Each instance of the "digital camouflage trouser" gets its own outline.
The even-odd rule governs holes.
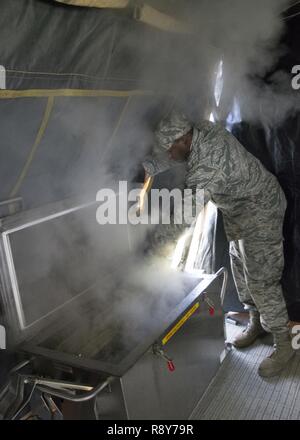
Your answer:
[[[288,317],[286,306],[283,296],[281,284],[281,279],[284,265],[283,244],[282,240],[274,240],[274,238],[266,240],[259,239],[258,237],[247,237],[242,240],[230,242],[230,252],[232,272],[240,301],[244,304],[246,309],[256,308],[260,312],[262,326],[268,331],[272,333],[282,333],[287,331]]]

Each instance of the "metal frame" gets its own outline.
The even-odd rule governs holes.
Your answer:
[[[74,199],[48,206],[46,209],[35,209],[21,214],[17,214],[9,218],[3,220],[0,229],[1,236],[0,245],[0,262],[2,266],[0,273],[1,289],[5,310],[11,323],[18,322],[18,327],[15,323],[13,328],[15,335],[25,333],[31,329],[38,321],[26,325],[26,320],[22,308],[22,301],[20,297],[18,283],[11,249],[10,238],[10,234],[48,221],[62,216],[97,204],[96,201],[78,204],[80,200]],[[56,309],[48,313],[49,316],[57,310]],[[71,299],[71,301],[75,300],[77,296]],[[58,308],[63,308],[64,304]],[[76,201],[77,205],[73,206]],[[43,212],[43,217],[40,216]],[[58,207],[60,210],[57,212]]]
[[[111,384],[114,379],[123,377],[149,351],[154,344],[160,344],[169,331],[186,315],[188,309],[192,307],[198,302],[206,301],[206,291],[223,275],[223,280],[221,292],[221,305],[223,305],[227,282],[227,271],[223,267],[215,274],[209,275],[201,274],[201,279],[189,274],[183,274],[183,277],[200,280],[194,289],[167,315],[158,322],[156,328],[152,331],[118,364],[106,363],[99,360],[83,358],[79,355],[73,355],[42,347],[52,324],[59,319],[60,313],[66,304],[76,300],[84,301],[83,294],[86,290],[52,311],[47,315],[52,315],[53,319],[46,321],[47,330],[44,320],[42,324],[43,333],[31,341],[27,338],[32,337],[32,329],[36,333],[40,320],[27,325],[22,306],[14,264],[10,240],[10,234],[21,230],[62,216],[82,209],[97,205],[96,201],[84,202],[73,199],[51,205],[46,208],[38,209],[16,215],[4,220],[0,228],[1,237],[0,242],[0,254],[2,269],[0,276],[2,295],[7,320],[9,324],[17,322],[14,328],[14,333],[19,343],[17,349],[23,353],[26,358],[34,356],[37,363],[46,359],[52,362],[52,364],[59,363],[82,370],[99,373],[102,377],[102,382],[94,387],[78,383],[74,383],[28,375],[14,371],[11,373],[16,373],[22,390],[26,384],[32,385],[31,395],[36,388],[43,393],[75,402],[84,402],[94,398],[102,391]],[[26,360],[16,368],[21,368],[31,362]],[[18,415],[24,406],[19,409],[14,405],[17,411],[14,416]],[[7,392],[6,386],[0,395]]]
[[[95,200],[91,200],[87,197],[75,197],[47,205],[41,208],[37,208],[22,212],[3,219],[0,224],[0,292],[4,309],[4,319],[7,326],[9,337],[8,339],[12,341],[14,345],[19,343],[27,339],[41,330],[46,325],[40,323],[44,319],[48,319],[47,325],[56,320],[55,314],[60,312],[68,303],[78,300],[89,289],[79,293],[70,300],[47,313],[43,318],[36,320],[28,325],[22,309],[22,302],[19,291],[18,282],[15,270],[10,240],[10,235],[15,232],[52,220],[82,209],[92,207],[96,207],[100,203]],[[129,235],[129,230],[127,230],[128,248],[132,252],[132,246]]]
[[[81,403],[89,401],[96,398],[105,388],[110,388],[111,384],[121,376],[121,371],[117,374],[111,374],[97,385],[93,386],[51,379],[20,373],[20,370],[29,364],[33,360],[37,361],[40,356],[44,358],[43,348],[40,353],[37,346],[35,350],[38,355],[38,357],[23,361],[12,370],[10,376],[17,374],[17,393],[13,403],[5,414],[5,418],[17,418],[32,397],[34,390],[37,390],[47,396],[53,396],[76,403]],[[206,275],[203,279],[188,296],[168,317],[170,325],[164,329],[155,342],[153,333],[149,338],[149,341],[145,341],[145,344],[149,344],[149,348],[153,347],[153,344],[161,342],[163,338],[168,332],[170,327],[175,325],[192,305],[200,301],[205,301],[207,294],[206,289],[212,286],[219,277],[223,275],[223,279],[221,293],[221,305],[223,304],[227,281],[227,270],[223,268],[213,275]],[[128,369],[142,359],[148,350],[142,350],[140,346],[129,356],[131,357],[130,364],[127,365]],[[102,374],[103,370],[100,362],[81,359],[77,366],[81,369],[89,369],[91,361],[93,363],[96,370]],[[73,363],[68,356],[64,356],[65,360],[61,358],[61,353],[58,352],[60,359],[56,359],[57,353],[48,349],[49,360],[60,360],[69,365]],[[22,402],[23,391],[25,385],[31,385],[31,391],[25,403]],[[3,389],[1,396],[6,393],[9,385]],[[122,380],[123,380],[127,372],[123,369]],[[166,325],[167,320],[160,325]]]
[[[113,381],[117,379],[115,374],[110,375],[96,386],[92,386],[84,384],[51,379],[19,373],[18,372],[22,367],[26,366],[26,361],[16,368],[20,384],[32,386],[32,393],[35,388],[47,396],[53,396],[76,403],[82,403],[96,398],[105,388],[110,387]],[[186,313],[187,309],[197,302],[206,300],[206,294],[205,290],[223,274],[223,278],[221,296],[221,306],[224,299],[224,294],[226,289],[227,279],[227,270],[222,268],[214,275],[210,276],[206,276],[190,294],[180,305],[180,313],[177,313],[177,317],[174,321],[175,311],[169,315],[169,321],[173,319],[172,326],[176,325],[176,322]],[[146,352],[139,351],[140,347],[135,351],[137,356],[136,360],[132,355],[131,363],[136,364],[141,359]],[[170,326],[165,328],[156,340],[159,345],[164,336],[169,330]],[[23,409],[27,402],[21,406],[21,410],[15,404],[14,406],[17,415]],[[153,334],[148,348],[154,347],[155,342]],[[83,369],[88,367],[86,360],[82,360],[84,365],[77,365]],[[50,350],[50,357],[52,361],[57,353]],[[122,375],[123,379],[128,371],[124,370]],[[20,395],[17,400],[19,405]],[[176,311],[179,312],[179,306]],[[43,355],[41,351],[40,355]]]
[[[54,396],[62,399],[78,403],[85,402],[94,398],[102,391],[111,384],[115,377],[109,377],[104,381],[94,387],[83,386],[64,382],[45,380],[40,379],[32,377],[24,377],[24,383],[32,383],[42,392],[48,395]],[[86,391],[79,396],[75,394],[71,394],[68,390],[74,390]]]
[[[119,365],[102,362],[103,361],[89,359],[44,348],[40,345],[27,343],[20,345],[19,349],[26,353],[42,357],[78,368],[99,372],[118,377],[122,377],[153,344],[156,341],[162,340],[168,332],[184,315],[187,309],[193,306],[196,302],[205,300],[205,290],[215,282],[220,275],[224,273],[223,270],[214,275],[206,275],[204,278],[178,306],[163,320],[160,323],[156,330],[143,340],[143,343],[138,345]]]

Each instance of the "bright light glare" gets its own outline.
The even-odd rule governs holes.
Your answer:
[[[186,242],[188,235],[186,232],[178,241],[172,258],[171,268],[175,270],[177,269],[181,261],[185,248]]]
[[[213,113],[211,113],[209,119],[209,121],[214,123],[215,122],[215,118]]]
[[[227,119],[227,126],[226,126],[229,131],[231,131],[234,124],[239,123],[242,121],[241,114],[240,106],[238,101],[236,97],[234,99],[233,106],[232,110]]]
[[[216,81],[214,93],[216,104],[217,107],[219,107],[223,90],[224,85],[223,72],[223,60],[221,60],[218,66],[218,68],[216,74]]]
[[[196,224],[194,231],[192,240],[186,264],[185,269],[186,272],[193,273],[197,256],[199,248],[199,245],[203,232],[205,220],[207,209],[207,205],[206,205],[199,215]]]

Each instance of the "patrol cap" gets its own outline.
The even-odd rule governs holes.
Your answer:
[[[174,142],[180,138],[188,133],[192,128],[192,124],[182,112],[174,110],[165,118],[161,121],[155,133],[156,140],[158,147],[164,150],[169,150],[172,146]]]

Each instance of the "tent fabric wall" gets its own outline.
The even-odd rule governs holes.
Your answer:
[[[300,322],[300,214],[300,114],[298,113],[286,120],[284,124],[280,127],[271,131],[267,136],[270,154],[273,158],[280,181],[285,191],[288,201],[288,209],[286,218],[284,231],[285,237],[285,250],[286,264],[283,279],[283,285],[286,298],[288,303],[290,316],[293,321]],[[287,13],[294,16],[287,21],[288,29],[283,42],[285,46],[288,50],[285,55],[280,61],[280,67],[291,75],[292,69],[295,65],[300,65],[300,3]],[[300,91],[293,91],[299,95]]]
[[[148,118],[152,121],[157,120],[165,105],[158,103],[158,97],[144,95],[125,98],[109,97],[58,97],[53,100],[53,105],[50,110],[47,98],[29,98],[10,100],[0,100],[0,129],[3,137],[0,152],[0,173],[1,177],[0,200],[16,196],[22,196],[26,208],[31,208],[65,198],[75,194],[89,192],[95,195],[104,178],[103,174],[110,173],[121,180],[132,179],[136,172],[135,168],[143,159],[147,145],[147,141],[151,143],[151,126],[145,127],[144,121]],[[134,119],[138,128],[133,130],[132,125]],[[132,161],[132,152],[139,146]],[[47,124],[43,125],[47,114]]]
[[[168,90],[175,66],[167,55],[175,49],[178,51],[186,45],[185,37],[169,34],[137,22],[121,11],[103,9],[71,7],[54,2],[42,0],[2,0],[0,20],[0,62],[7,70],[7,89],[55,89],[72,88],[113,90],[154,89]]]
[[[119,178],[130,179],[151,144],[153,128],[168,106],[169,96],[163,96],[156,86],[157,82],[151,84],[147,79],[153,76],[153,69],[164,72],[164,52],[173,42],[166,36],[164,47],[160,31],[149,29],[113,11],[70,7],[42,0],[2,0],[0,20],[0,63],[6,67],[7,90],[0,90],[0,128],[2,135],[0,154],[0,201],[15,196],[22,196],[26,208],[34,207],[81,192],[98,190],[92,185],[100,185],[103,173],[118,173]]]
[[[269,130],[264,130],[264,128],[247,124],[242,124],[235,127],[234,133],[252,154],[256,155],[272,173],[276,175],[285,193],[288,203],[284,226],[285,268],[282,281],[285,298],[287,302],[290,319],[296,322],[300,322],[300,237],[299,224],[300,220],[299,175],[299,165],[300,161],[298,144],[300,141],[299,127],[300,121],[299,115],[288,120],[280,127]]]
[[[234,133],[248,150],[260,159],[269,171],[276,175],[285,193],[288,203],[288,207],[284,226],[285,268],[282,281],[284,293],[288,308],[290,319],[296,322],[300,322],[300,198],[299,194],[300,184],[300,113],[294,113],[278,126],[265,127],[258,125],[242,123],[234,126]],[[285,48],[286,53],[279,61],[277,69],[286,72],[292,78],[292,67],[300,64],[300,16],[296,15],[288,21],[287,31],[282,42]],[[300,13],[300,4],[297,11]],[[294,93],[300,93],[295,89]],[[294,13],[298,14],[295,8]],[[273,111],[276,112],[276,106]]]
[[[48,0],[2,0],[0,19],[0,62],[6,69],[7,90],[0,90],[0,129],[3,135],[0,156],[1,178],[0,199],[4,200],[12,195],[23,196],[25,207],[37,206],[66,196],[81,188],[89,188],[94,176],[98,177],[102,173],[117,172],[126,179],[151,147],[153,128],[183,88],[184,76],[180,70],[184,70],[183,52],[190,56],[188,49],[191,42],[185,37],[167,33],[136,22],[121,11],[69,6]],[[50,97],[52,97],[52,108],[45,125],[43,120]],[[169,52],[180,53],[181,62],[177,64],[176,56],[169,58]],[[134,164],[128,164],[127,155],[133,159]]]

